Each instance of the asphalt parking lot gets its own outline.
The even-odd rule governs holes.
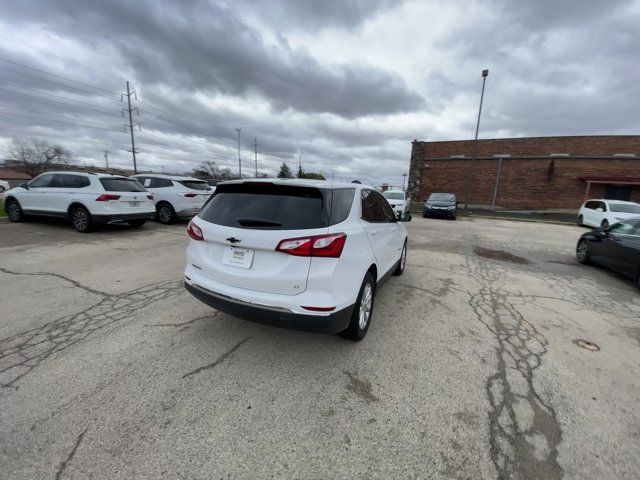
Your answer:
[[[572,226],[484,219],[428,220],[417,218],[407,225],[410,236],[407,268],[403,277],[393,277],[378,293],[371,327],[365,340],[356,344],[337,337],[276,329],[232,318],[204,306],[183,290],[182,274],[187,237],[184,224],[167,227],[152,223],[138,230],[113,226],[85,236],[58,222],[12,224],[0,218],[0,477],[13,479],[62,478],[368,478],[597,478],[636,479],[640,466],[640,294],[633,283],[597,267],[584,267],[575,262],[574,246],[583,229]]]

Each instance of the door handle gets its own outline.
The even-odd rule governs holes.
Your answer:
[[[370,231],[372,235],[377,235],[378,233],[378,231],[374,229],[370,230]]]

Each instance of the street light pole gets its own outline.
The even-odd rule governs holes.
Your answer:
[[[405,189],[405,180],[407,176],[407,173],[404,173],[402,174],[403,178],[402,190],[404,191]]]
[[[465,199],[465,204],[464,208],[467,210],[470,197],[472,191],[473,179],[473,166],[476,154],[479,129],[481,115],[483,102],[483,98],[485,89],[485,83],[489,72],[488,68],[481,71],[483,80],[482,87],[480,103],[475,134],[474,143],[472,149],[472,154],[469,166]]]
[[[238,136],[238,153],[239,173],[239,178],[242,179],[241,168],[241,155],[240,142],[241,128],[236,128],[236,129]]]

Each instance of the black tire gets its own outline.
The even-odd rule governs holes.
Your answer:
[[[607,228],[609,227],[609,223],[607,219],[604,219],[601,224],[602,229],[603,228]]]
[[[582,227],[584,226],[583,219],[583,215],[579,215],[577,218],[577,226]]]
[[[138,228],[142,226],[146,223],[146,220],[144,219],[138,219],[136,220],[131,220],[127,222],[131,227]]]
[[[174,209],[171,204],[164,202],[158,204],[156,209],[157,211],[157,218],[159,222],[166,225],[173,224],[176,220],[176,214]]]
[[[90,232],[93,228],[93,222],[90,214],[86,208],[80,206],[74,208],[71,212],[70,217],[71,223],[75,230],[81,233],[86,233]]]
[[[352,341],[360,341],[365,337],[371,322],[374,304],[375,294],[375,281],[371,272],[367,272],[362,283],[354,308],[350,322],[346,330],[340,333],[341,336]],[[366,319],[362,323],[360,312],[365,307],[366,315]],[[368,312],[365,305],[367,301],[362,300],[368,296]]]
[[[576,257],[578,262],[582,264],[589,264],[590,262],[589,257],[590,259],[590,251],[588,243],[585,239],[580,239],[576,247]]]
[[[398,276],[402,275],[404,271],[406,263],[407,247],[407,240],[405,240],[398,265],[395,270],[394,269],[393,275]]]
[[[24,221],[24,215],[18,201],[14,199],[10,199],[7,203],[5,207],[8,217],[11,222],[18,223]]]

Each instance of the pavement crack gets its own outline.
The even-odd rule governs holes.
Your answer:
[[[173,297],[182,293],[184,289],[182,280],[170,280],[144,286],[122,294],[105,296],[97,303],[83,311],[62,317],[35,328],[14,335],[0,340],[0,386],[9,387],[29,373],[52,355],[64,350],[111,325],[128,320],[136,313],[144,309],[151,303]]]
[[[194,370],[183,375],[182,378],[183,379],[192,375],[194,375],[206,370],[214,368],[225,361],[228,357],[234,353],[239,347],[252,337],[247,337],[239,342],[213,362],[207,365],[202,366]]]
[[[56,480],[59,480],[66,469],[68,464],[70,463],[74,456],[82,441],[84,436],[88,429],[88,426],[79,434],[77,438],[74,446],[65,460],[62,461],[56,473]]]
[[[535,371],[539,368],[548,349],[548,340],[521,314],[516,305],[522,296],[505,290],[506,276],[503,268],[491,262],[468,256],[466,262],[470,275],[479,285],[479,291],[475,293],[470,292],[469,305],[476,317],[494,337],[496,344],[497,371],[486,380],[485,392],[490,405],[488,416],[489,426],[490,457],[500,479],[529,478],[534,471],[537,478],[560,479],[563,473],[558,461],[558,447],[562,438],[560,424],[553,406],[541,397],[533,382]]]
[[[114,295],[101,291],[100,291],[84,285],[77,281],[56,273],[46,272],[18,272],[7,269],[3,267],[0,267],[0,271],[7,274],[11,275],[22,276],[48,276],[61,279],[72,284],[74,286],[87,292],[104,297],[112,296]]]
[[[212,315],[207,315],[198,317],[184,322],[178,323],[169,323],[147,324],[142,325],[145,327],[171,327],[175,328],[180,331],[190,328],[193,324],[199,321],[207,320],[211,320],[215,318],[219,312],[217,311]]]

